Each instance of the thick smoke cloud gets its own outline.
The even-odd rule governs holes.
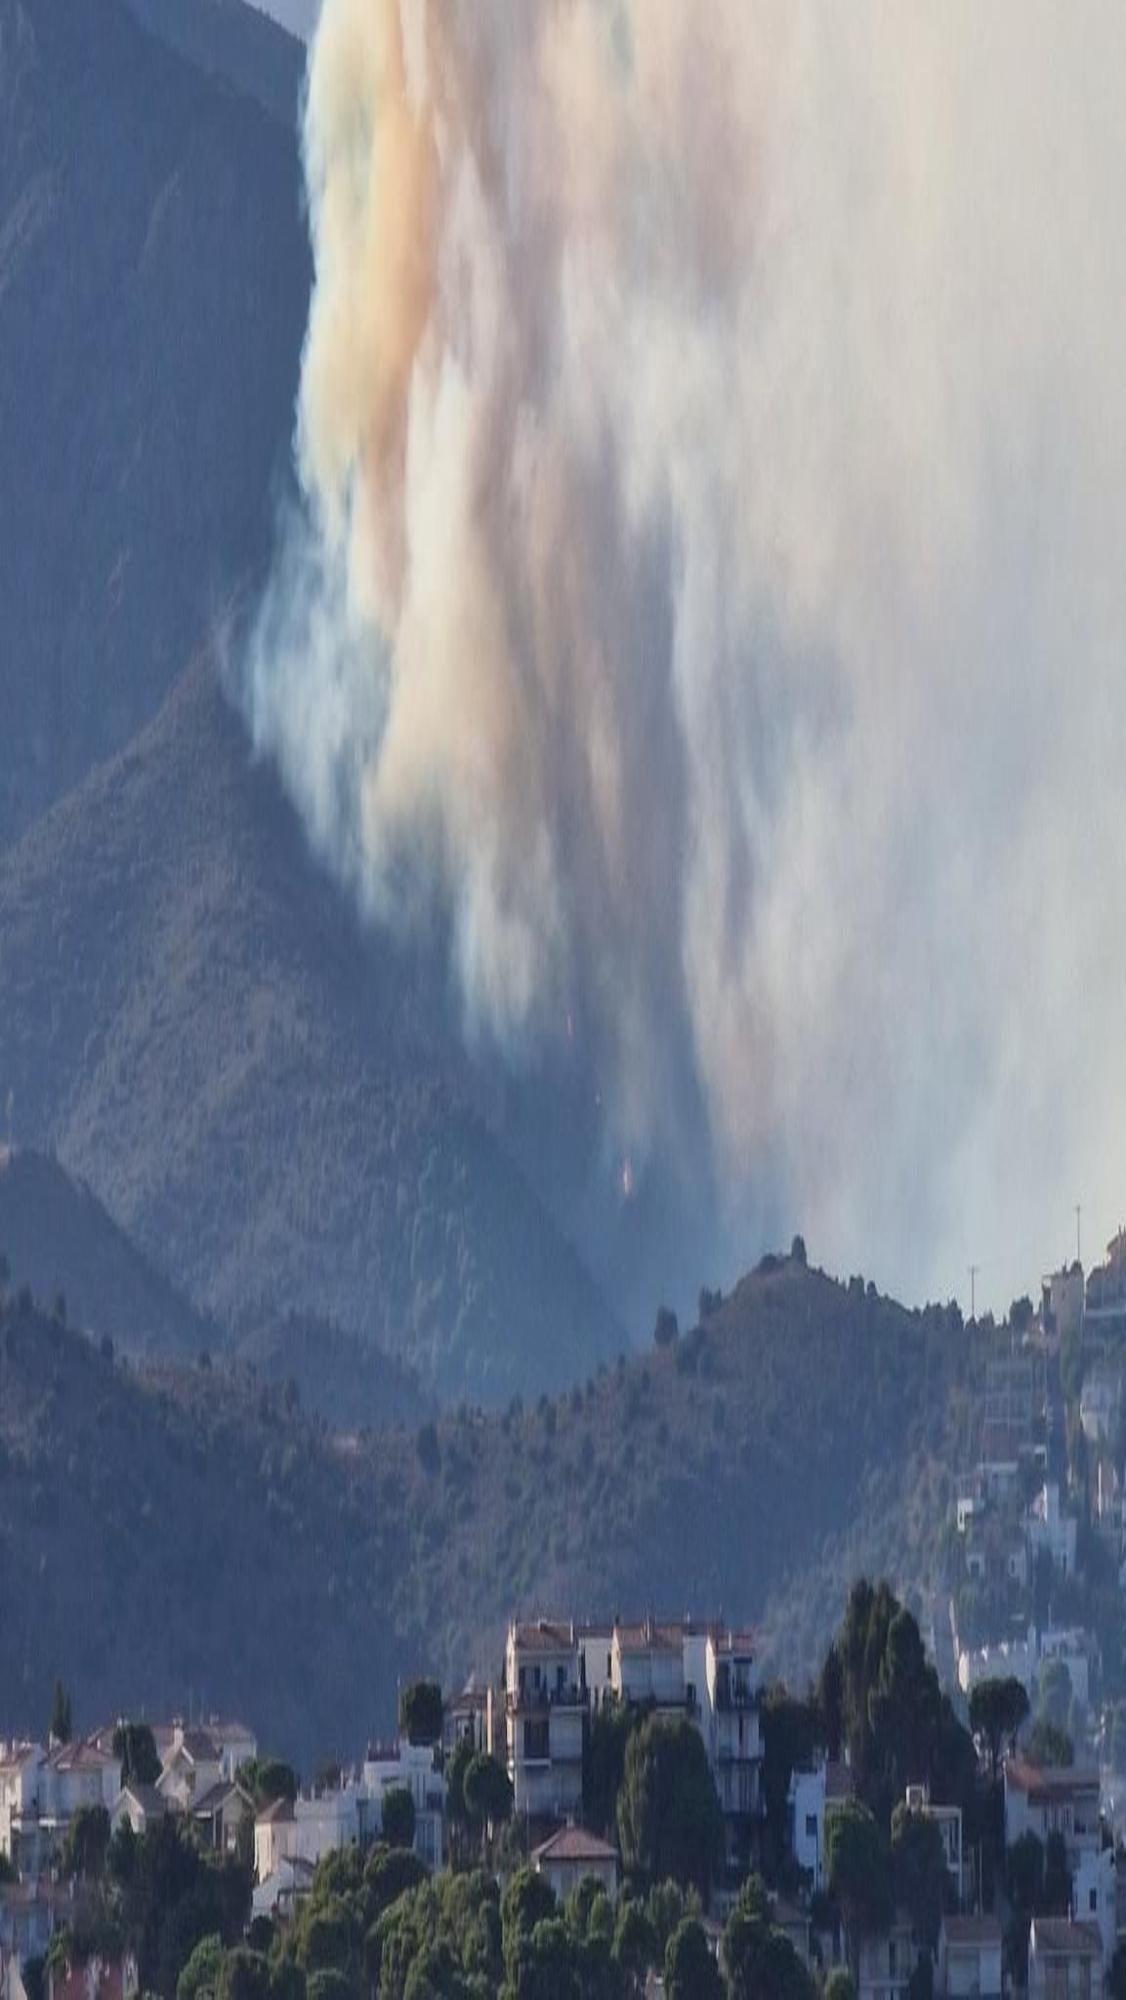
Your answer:
[[[667,1150],[701,1109],[734,1223],[749,1189],[769,1186],[820,1257],[917,1292],[962,1289],[971,1256],[987,1267],[978,1293],[999,1307],[1067,1245],[1072,1202],[1083,1195],[1096,1232],[1126,1206],[1126,933],[1116,905],[1126,846],[1126,383],[1125,12],[1097,5],[800,6],[791,0],[325,0],[312,55],[304,140],[317,273],[297,419],[303,515],[285,538],[252,650],[247,687],[257,739],[276,754],[319,846],[378,918],[449,923],[469,1031],[519,1051],[579,1030],[602,1078],[608,1124],[622,1150]]]

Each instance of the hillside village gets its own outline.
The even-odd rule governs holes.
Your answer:
[[[572,1605],[510,1620],[499,1673],[481,1658],[459,1694],[422,1680],[403,1688],[397,1740],[370,1744],[352,1765],[305,1776],[260,1751],[255,1728],[213,1716],[155,1724],[119,1720],[76,1738],[62,1687],[43,1742],[8,1742],[0,1759],[0,1988],[4,2000],[117,2000],[149,1988],[185,2000],[206,1989],[274,1994],[283,1980],[343,1979],[331,1993],[691,1991],[712,1974],[730,1993],[853,1993],[867,2000],[931,1993],[1126,1993],[1126,1513],[1125,1500],[1126,1235],[1088,1277],[1076,1263],[1046,1277],[1038,1309],[1017,1300],[1002,1327],[985,1318],[965,1329],[976,1346],[964,1465],[950,1467],[933,1589],[912,1606],[860,1581],[816,1680],[799,1693],[771,1678],[757,1636],[716,1618],[590,1617]],[[214,1907],[205,1895],[163,1960],[129,1908],[139,1857],[166,1851],[155,1877],[170,1895],[169,1853],[226,1885]],[[462,1984],[406,1985],[415,1952],[375,1966],[372,1941],[426,1909],[442,1931]],[[495,1912],[497,1963],[476,1985],[448,1895]],[[351,1899],[349,1923],[325,1940],[325,1912]],[[677,1972],[703,1946],[711,1972]],[[210,1973],[187,1976],[206,1944]],[[665,1316],[658,1343],[677,1342]]]

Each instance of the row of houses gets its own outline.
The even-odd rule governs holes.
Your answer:
[[[529,1821],[564,1821],[582,1815],[584,1745],[592,1717],[608,1702],[648,1706],[665,1718],[685,1718],[701,1735],[722,1809],[733,1856],[760,1809],[762,1749],[759,1715],[761,1682],[752,1636],[714,1622],[641,1620],[581,1623],[540,1618],[513,1621],[508,1629],[501,1701],[487,1707],[486,1745],[508,1770],[517,1815]]]

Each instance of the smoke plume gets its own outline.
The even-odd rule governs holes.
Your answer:
[[[257,740],[277,756],[320,849],[380,921],[447,924],[469,1032],[518,1053],[578,1033],[593,1056],[615,1145],[644,1161],[702,1117],[731,1220],[763,1185],[820,1257],[917,1291],[962,1289],[970,1257],[986,1265],[977,1297],[998,1306],[1068,1246],[1074,1200],[1107,1230],[1126,1201],[1126,931],[1113,901],[1125,858],[1126,230],[1122,211],[1126,11],[1103,5],[808,6],[776,0],[326,0],[311,55],[304,141],[316,275],[296,426],[302,514],[284,538],[251,653],[248,694]]]

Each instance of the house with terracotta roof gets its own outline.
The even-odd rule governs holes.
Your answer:
[[[1003,1936],[1000,1918],[994,1915],[948,1915],[943,1917],[939,1935],[936,1993],[950,2000],[962,2000],[962,1996],[979,1996],[979,2000],[1000,2000],[1003,1992]]]
[[[217,1854],[238,1855],[243,1838],[250,1839],[255,1816],[254,1803],[249,1794],[237,1783],[226,1780],[221,1781],[193,1803],[190,1815],[206,1846]]]
[[[1062,1834],[1066,1848],[1069,1868],[1074,1871],[1082,1854],[1098,1851],[1102,1844],[1100,1811],[1101,1803],[1100,1775],[1097,1767],[1038,1767],[1019,1757],[1009,1757],[1004,1765],[1005,1846],[1009,1847],[1030,1831],[1045,1845],[1052,1832]]]
[[[581,1816],[583,1755],[588,1711],[588,1698],[574,1624],[556,1620],[512,1621],[506,1641],[504,1696],[504,1756],[514,1794],[514,1810],[519,1817],[547,1821]]]
[[[214,1789],[224,1777],[222,1747],[208,1730],[176,1724],[171,1744],[164,1757],[157,1787],[173,1809],[187,1813],[193,1809],[195,1801]]]
[[[1102,1945],[1097,1925],[1068,1919],[1036,1916],[1031,1921],[1028,1960],[1028,2000],[1097,2000],[1103,1989]]]
[[[0,1850],[22,1876],[35,1877],[42,1873],[59,1844],[73,1815],[82,1807],[103,1807],[110,1812],[120,1791],[121,1761],[87,1738],[63,1744],[54,1742],[46,1751],[39,1745],[17,1745],[0,1763]]]
[[[111,1827],[115,1832],[123,1822],[127,1822],[135,1836],[141,1836],[170,1810],[168,1801],[155,1785],[145,1784],[131,1779],[121,1790],[111,1812]]]
[[[516,1814],[527,1819],[558,1822],[581,1816],[583,1747],[591,1715],[607,1703],[626,1703],[692,1722],[702,1736],[723,1812],[732,1859],[746,1852],[750,1830],[759,1816],[762,1749],[759,1715],[761,1684],[753,1636],[712,1622],[662,1621],[649,1616],[642,1620],[583,1625],[551,1618],[511,1622],[507,1636],[503,1696],[503,1738],[492,1747],[506,1764],[513,1787]]]
[[[548,1881],[561,1905],[584,1879],[589,1877],[597,1881],[612,1903],[616,1902],[620,1874],[617,1848],[574,1825],[567,1825],[534,1849],[531,1858],[532,1867]]]

